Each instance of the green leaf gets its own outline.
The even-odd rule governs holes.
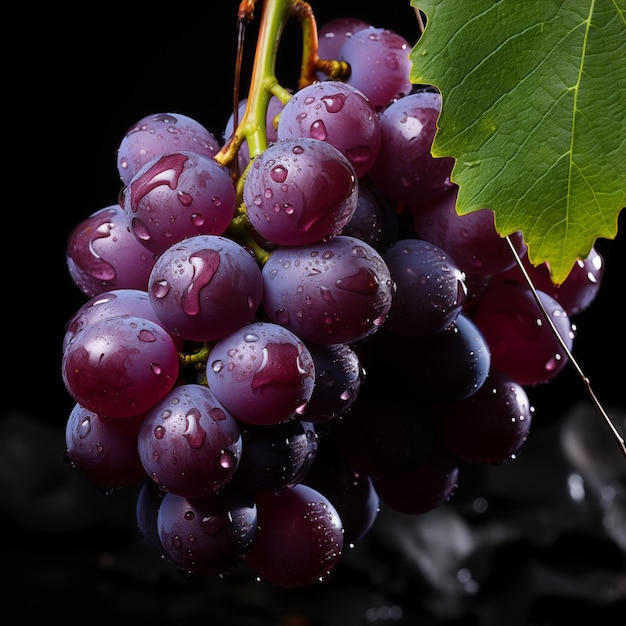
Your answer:
[[[586,258],[598,237],[613,239],[617,233],[617,217],[626,202],[626,0],[474,0],[465,3],[448,0],[412,0],[410,5],[426,14],[426,29],[411,51],[413,84],[432,84],[441,91],[443,104],[432,152],[436,156],[450,156],[456,159],[451,179],[459,185],[457,212],[462,215],[487,206],[495,211],[497,232],[504,236],[521,229],[528,247],[529,260],[535,264],[548,261],[555,284],[561,284],[578,258]]]

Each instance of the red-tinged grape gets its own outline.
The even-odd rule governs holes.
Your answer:
[[[599,291],[604,274],[605,267],[603,256],[593,247],[587,257],[576,262],[568,275],[560,285],[555,285],[551,278],[549,264],[545,262],[535,266],[531,264],[527,255],[521,259],[523,267],[529,276],[535,288],[547,294],[556,300],[570,317],[586,310],[595,299]],[[513,282],[527,286],[527,281],[517,264],[508,270],[493,277],[497,281]]]
[[[450,176],[455,160],[448,157],[434,158],[431,153],[432,144],[437,128],[437,122],[441,109],[441,94],[432,88],[422,88],[390,104],[380,113],[381,145],[377,158],[369,171],[370,178],[376,187],[393,201],[410,206],[421,206],[427,204],[451,188]]]
[[[169,333],[170,332],[159,319],[150,301],[148,292],[141,289],[134,289],[117,289],[101,293],[93,297],[83,304],[67,322],[62,344],[63,352],[72,338],[89,324],[102,319],[121,316],[132,316],[147,319],[160,325]],[[170,333],[179,351],[183,348],[183,340]]]
[[[208,384],[220,402],[240,421],[251,424],[266,425],[276,424],[294,417],[297,411],[303,411],[312,393],[315,382],[315,368],[312,356],[302,340],[288,329],[270,322],[255,322],[242,327],[217,341],[211,351],[206,370]]]
[[[258,515],[258,530],[246,560],[251,569],[262,581],[284,588],[297,588],[328,580],[339,561],[342,553],[344,541],[342,522],[336,509],[327,497],[312,488],[300,483],[275,492],[263,492],[255,495]]]
[[[435,442],[451,454],[467,462],[480,464],[499,465],[516,457],[528,437],[532,422],[534,410],[523,387],[508,375],[492,368],[486,381],[478,391],[467,399],[452,403],[437,403],[432,406],[435,428]]]
[[[178,353],[174,340],[163,327],[149,320],[132,316],[120,316],[96,321],[88,325],[71,340],[64,351],[62,361],[62,376],[67,390],[75,401],[91,411],[111,417],[128,417],[144,413],[167,394],[177,381],[180,367]]]
[[[138,483],[146,476],[137,451],[137,435],[143,420],[143,414],[121,418],[111,418],[92,412],[76,403],[69,416],[65,428],[66,460],[71,466],[76,468],[92,482],[102,488],[119,487]]]
[[[350,64],[351,72],[346,81],[366,95],[376,108],[385,107],[391,102],[410,93],[412,86],[410,79],[411,62],[409,56],[411,45],[406,39],[393,30],[369,26],[356,32],[344,42],[339,51],[339,58]]]
[[[495,227],[494,214],[491,209],[483,208],[464,215],[459,215],[456,210],[456,203],[459,187],[455,185],[442,195],[426,206],[421,206],[413,208],[413,223],[416,236],[436,244],[447,252],[466,275],[490,275],[508,270],[516,264],[516,260],[505,238],[500,236]],[[509,235],[509,239],[518,255],[523,258],[528,251],[520,230]]]
[[[264,152],[255,158],[246,176],[243,187],[243,198],[250,224],[265,238],[278,245],[297,246],[315,243],[338,234],[354,214],[358,197],[357,179],[353,166],[345,155],[328,142],[308,137],[274,142]]]
[[[257,533],[257,508],[252,495],[228,486],[218,492],[201,498],[193,499],[167,492],[161,502],[157,516],[157,530],[162,548],[177,568],[184,574],[215,575],[228,575],[244,562]]]
[[[146,116],[140,119],[127,130],[118,148],[116,156],[118,172],[122,181],[126,185],[130,184],[132,178],[142,166],[153,158],[169,152],[186,151],[198,153],[211,158],[217,153],[220,147],[216,137],[199,122],[183,114],[163,112]]]
[[[401,475],[388,478],[372,478],[373,487],[381,502],[396,511],[408,515],[419,515],[432,510],[450,501],[458,486],[459,470],[459,459],[435,446],[420,465],[412,471]]]
[[[193,382],[177,386],[147,412],[137,439],[139,456],[147,475],[165,491],[192,498],[203,497],[216,491],[225,485],[232,477],[240,460],[242,451],[242,438],[238,422],[222,405],[208,387]]]
[[[548,382],[561,372],[569,360],[567,353],[557,338],[528,286],[512,283],[496,283],[491,285],[478,302],[473,317],[475,324],[482,332],[490,348],[492,366],[501,371],[506,373],[522,385],[535,385]],[[546,293],[538,290],[537,295],[542,305],[568,350],[572,349],[574,338],[574,329],[567,314],[559,303]]]
[[[192,341],[209,341],[218,339],[242,326],[252,319],[261,302],[263,280],[260,268],[252,255],[234,240],[218,235],[197,235],[186,239],[164,251],[157,260],[149,278],[148,287],[150,301],[161,323],[175,336]]]
[[[180,151],[163,154],[152,159],[139,169],[120,196],[131,232],[143,246],[157,256],[186,237],[197,235],[223,235],[234,217],[236,206],[236,192],[228,170],[211,157],[191,152]]]
[[[299,482],[305,477],[316,454],[318,443],[314,425],[292,417],[288,421],[270,425],[260,425],[241,423],[243,452],[238,466],[231,480],[231,484],[249,492],[274,491]]]
[[[136,238],[129,230],[125,211],[118,205],[112,205],[95,212],[78,223],[71,231],[66,244],[66,262],[70,277],[83,294],[89,297],[111,290],[121,288],[130,288],[145,289],[148,277],[155,261],[154,257]]]
[[[395,287],[388,268],[378,252],[363,241],[349,236],[339,235],[327,241],[305,246],[293,247],[279,247],[273,252],[263,267],[264,290],[262,303],[265,313],[271,321],[286,326],[305,341],[324,344],[336,344],[356,341],[372,334],[383,324],[391,307]]]
[[[376,158],[381,144],[381,133],[378,115],[375,108],[366,96],[355,87],[339,81],[321,81],[304,87],[294,94],[284,107],[280,115],[277,131],[277,141],[291,140],[307,137],[328,142],[345,155],[354,168],[355,175],[359,178],[367,172]]]
[[[464,282],[464,275],[450,256],[441,248],[424,240],[414,239],[402,239],[395,242],[383,252],[382,256],[396,285],[396,293],[384,327],[386,327],[400,335],[411,337],[425,337],[441,331],[450,325],[460,313],[467,296],[467,288]]]

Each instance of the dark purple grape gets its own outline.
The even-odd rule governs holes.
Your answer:
[[[523,387],[508,375],[492,368],[487,380],[477,392],[468,398],[454,403],[439,403],[433,406],[436,442],[451,454],[470,463],[498,465],[516,457],[528,437],[532,422],[534,410]]]
[[[250,492],[272,491],[300,482],[307,473],[317,451],[317,438],[314,425],[296,418],[292,418],[285,422],[269,425],[241,424],[243,450],[239,464],[231,480],[231,484]]]
[[[76,403],[69,416],[65,428],[66,460],[71,466],[76,468],[92,482],[101,488],[118,487],[138,483],[146,476],[137,451],[137,436],[144,417],[143,415],[118,418],[111,418],[92,412]]]
[[[401,204],[420,207],[430,202],[451,188],[450,176],[455,160],[449,157],[437,158],[433,157],[431,152],[432,144],[437,128],[437,122],[441,109],[441,95],[436,90],[424,88],[399,99],[391,104],[380,114],[381,146],[376,160],[369,171],[370,178],[376,187],[390,199]]]
[[[475,323],[484,336],[490,349],[492,366],[501,371],[506,373],[522,385],[535,385],[548,382],[561,372],[569,361],[569,357],[554,333],[528,286],[514,283],[495,283],[490,286],[477,304],[473,317]],[[537,295],[568,350],[572,349],[574,338],[574,330],[567,314],[558,302],[544,292],[537,291]]]
[[[252,319],[261,302],[263,280],[259,266],[253,256],[234,240],[219,235],[196,235],[172,246],[163,252],[157,260],[149,278],[148,287],[150,301],[160,321],[174,335],[190,341],[209,341],[218,339],[242,326]]]
[[[352,236],[365,242],[376,249],[379,246],[382,240],[384,224],[383,210],[380,205],[378,200],[370,190],[363,185],[359,185],[358,192],[358,199],[355,211],[349,222],[343,228],[341,234],[345,236]]]
[[[196,152],[211,159],[218,151],[220,146],[215,136],[197,121],[185,115],[178,113],[158,113],[143,117],[129,128],[123,138],[117,151],[117,164],[118,172],[123,183],[127,186],[135,174],[143,165],[153,158],[169,152],[182,151]]]
[[[344,542],[342,522],[336,509],[327,497],[312,488],[300,483],[275,492],[263,492],[255,495],[258,514],[258,530],[246,561],[250,568],[262,581],[284,588],[297,588],[328,580],[340,560]]]
[[[136,511],[137,531],[138,535],[160,554],[165,556],[165,552],[161,543],[158,532],[157,523],[158,511],[164,496],[167,492],[161,490],[155,482],[148,478],[143,483],[138,494],[136,504]]]
[[[123,316],[98,320],[88,325],[71,340],[64,351],[62,361],[62,376],[67,390],[75,401],[91,411],[111,417],[131,417],[145,412],[165,396],[176,383],[180,369],[178,353],[174,340],[163,327],[149,320],[132,316]]]
[[[464,275],[450,256],[441,248],[429,242],[418,239],[402,239],[395,242],[383,252],[382,256],[396,285],[396,294],[384,326],[400,335],[408,337],[425,337],[441,331],[450,325],[460,313],[467,296],[467,288],[464,282]]]
[[[358,196],[356,175],[353,166],[344,154],[328,142],[307,137],[276,142],[255,158],[244,181],[243,197],[249,221],[262,237],[277,245],[296,246],[311,244],[340,233],[354,213]]]
[[[160,255],[168,248],[185,238],[197,235],[222,235],[231,223],[236,210],[236,192],[228,170],[210,157],[193,152],[179,151],[160,155],[147,162],[134,176],[122,193],[124,209],[131,231],[142,244],[155,255]]]
[[[354,168],[355,176],[360,177],[368,171],[378,154],[381,142],[381,134],[378,115],[375,108],[366,96],[355,87],[346,83],[332,80],[312,83],[296,92],[286,104],[280,115],[277,131],[277,141],[293,140],[305,137],[321,140],[330,143],[346,156]]]
[[[240,460],[242,451],[242,440],[239,424],[219,402],[211,390],[204,385],[190,383],[177,386],[147,412],[137,439],[139,456],[146,473],[165,491],[192,498],[200,497],[213,493],[226,484],[232,477]]]
[[[269,322],[256,322],[242,327],[217,341],[210,354],[206,372],[208,384],[220,402],[239,420],[246,423],[262,425],[276,424],[294,417],[297,411],[303,412],[312,393],[315,382],[315,366],[309,350],[293,332],[277,324]]]
[[[257,533],[257,508],[251,495],[228,486],[218,492],[198,499],[191,499],[168,492],[163,498],[157,513],[157,529],[161,545],[178,570],[185,574],[214,575],[228,575],[244,562]]]
[[[345,41],[351,37],[355,32],[371,26],[371,24],[359,18],[348,16],[335,18],[321,25],[318,29],[318,54],[321,59],[339,59],[340,50]],[[325,75],[319,75],[320,80],[324,79]]]
[[[126,215],[120,205],[112,205],[95,212],[77,224],[71,231],[67,241],[66,252],[66,260],[69,273],[74,283],[86,296],[91,297],[110,290],[122,288],[146,289],[149,275],[155,261],[154,257],[136,238],[129,230]]]
[[[263,267],[264,291],[262,304],[266,314],[271,321],[286,326],[305,341],[324,344],[336,344],[356,341],[374,333],[384,321],[390,309],[395,286],[385,262],[376,250],[361,240],[347,236],[336,236],[328,241],[306,246],[277,248],[271,255]]]

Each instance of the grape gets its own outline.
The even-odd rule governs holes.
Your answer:
[[[353,166],[356,176],[360,177],[368,171],[376,158],[381,144],[381,133],[378,116],[375,108],[363,93],[351,85],[337,81],[323,81],[314,83],[301,89],[291,97],[284,107],[280,116],[277,131],[277,140],[281,141],[308,137],[328,142],[344,154]]]
[[[532,422],[534,410],[523,387],[508,375],[492,368],[486,381],[478,391],[467,399],[450,403],[439,403],[433,406],[435,429],[435,441],[451,454],[470,463],[498,465],[516,457],[528,437]]]
[[[318,54],[321,59],[339,59],[340,50],[345,41],[351,37],[355,32],[371,26],[371,24],[359,18],[351,16],[335,18],[321,25],[318,30]],[[319,79],[323,80],[327,77],[320,72]]]
[[[447,157],[436,158],[431,155],[432,144],[437,128],[437,122],[441,109],[441,94],[429,87],[424,87],[390,104],[380,113],[381,145],[377,158],[369,170],[370,178],[377,188],[395,202],[414,207],[420,207],[434,200],[452,187],[450,176],[455,159]]]
[[[506,373],[522,385],[535,385],[547,382],[555,377],[567,364],[569,357],[555,336],[538,305],[532,292],[528,286],[511,283],[497,283],[490,286],[476,306],[474,321],[483,334],[490,348],[492,366]],[[574,332],[568,316],[559,303],[547,294],[538,290],[537,294],[542,304],[568,349],[571,350],[574,338]]]
[[[71,466],[76,468],[92,482],[102,488],[118,487],[138,483],[146,476],[137,451],[137,435],[143,420],[143,414],[121,418],[110,418],[90,411],[76,403],[69,416],[65,428],[66,460]]]
[[[145,479],[141,486],[137,497],[135,510],[137,525],[137,533],[155,550],[160,554],[165,555],[158,532],[157,523],[158,511],[166,492],[160,489],[156,483],[150,479]]]
[[[234,216],[236,205],[236,192],[227,169],[210,157],[192,152],[178,151],[156,156],[139,169],[122,193],[122,202],[131,231],[143,246],[158,256],[171,246],[184,238],[202,234],[220,235],[225,232]]]
[[[339,562],[342,553],[344,540],[341,520],[336,509],[327,497],[312,488],[301,483],[275,492],[264,492],[256,494],[255,499],[258,515],[258,530],[246,560],[253,572],[263,581],[285,588],[296,588],[327,580]]]
[[[140,459],[146,473],[165,491],[191,498],[201,497],[213,493],[228,482],[234,473],[240,460],[242,451],[242,438],[238,422],[220,403],[213,392],[202,384],[188,383],[174,387],[167,395],[148,410],[138,435],[137,444]]]
[[[122,139],[116,154],[118,173],[124,185],[129,185],[133,177],[142,166],[153,158],[169,152],[185,151],[196,152],[211,159],[219,149],[219,144],[215,136],[196,120],[179,113],[158,113],[143,117],[129,128]]]
[[[454,262],[444,250],[429,242],[417,239],[402,239],[395,242],[383,252],[383,258],[396,285],[396,293],[385,326],[400,335],[411,337],[422,337],[432,335],[446,328],[454,321],[461,311],[467,295],[467,288],[464,282],[464,275]]]
[[[129,230],[125,211],[118,205],[111,205],[93,213],[75,226],[68,237],[66,249],[66,261],[70,277],[83,294],[89,297],[111,290],[121,288],[130,288],[145,289],[148,277],[155,261],[154,257],[136,238]]]
[[[370,190],[363,185],[359,185],[358,190],[358,198],[356,207],[353,215],[349,221],[344,227],[341,232],[342,235],[350,236],[360,239],[376,249],[381,245],[383,238],[383,230],[384,224],[383,211],[378,200]]]
[[[375,107],[385,107],[394,100],[407,95],[412,89],[410,78],[411,63],[409,57],[411,46],[405,38],[389,29],[370,26],[357,31],[342,44],[338,57],[350,64],[351,72],[346,82],[365,94]]]
[[[244,181],[243,197],[250,223],[266,239],[278,245],[295,246],[314,243],[339,233],[355,212],[358,195],[355,171],[347,157],[331,144],[323,140],[306,137],[275,142],[255,158]]]
[[[317,451],[317,438],[314,425],[294,417],[278,424],[260,425],[241,423],[243,453],[239,464],[230,483],[249,492],[275,491],[300,481],[307,473]]]
[[[171,493],[166,493],[159,507],[157,517],[157,529],[160,542],[165,552],[180,571],[187,574],[214,575],[226,575],[232,573],[245,559],[257,533],[257,508],[251,495],[229,487],[201,498],[192,499]]]
[[[261,271],[254,257],[234,240],[218,235],[196,235],[172,246],[163,252],[157,260],[148,280],[149,299],[159,320],[173,335],[192,341],[206,341],[218,339],[240,327],[252,319],[261,302],[263,283]]]
[[[99,320],[88,325],[71,340],[64,351],[62,361],[62,376],[67,390],[74,399],[88,410],[111,417],[130,417],[145,412],[168,393],[176,382],[179,371],[178,353],[173,339],[161,326],[149,320],[132,316],[121,316]]]
[[[395,286],[385,262],[377,251],[363,241],[353,237],[339,235],[326,242],[297,247],[280,247],[273,252],[262,269],[264,288],[262,304],[266,314],[271,321],[286,326],[302,339],[313,343],[332,344],[356,341],[374,333],[384,322],[391,307]]]
[[[312,356],[300,338],[288,329],[270,322],[255,322],[242,327],[217,341],[211,351],[206,372],[208,384],[220,402],[239,420],[246,423],[264,425],[276,424],[294,417],[297,411],[303,411],[312,393],[315,381],[315,368]]]

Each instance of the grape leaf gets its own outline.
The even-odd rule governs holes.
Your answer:
[[[459,185],[457,212],[462,215],[487,206],[495,211],[497,232],[503,237],[521,229],[528,247],[529,260],[534,264],[548,261],[554,284],[561,284],[578,258],[586,258],[598,237],[612,239],[617,235],[618,215],[626,203],[626,0],[473,0],[469,3],[438,0],[411,0],[411,5],[426,16],[426,29],[411,51],[411,82],[435,85],[442,93],[442,109],[432,150],[433,155],[455,157],[452,179]]]

